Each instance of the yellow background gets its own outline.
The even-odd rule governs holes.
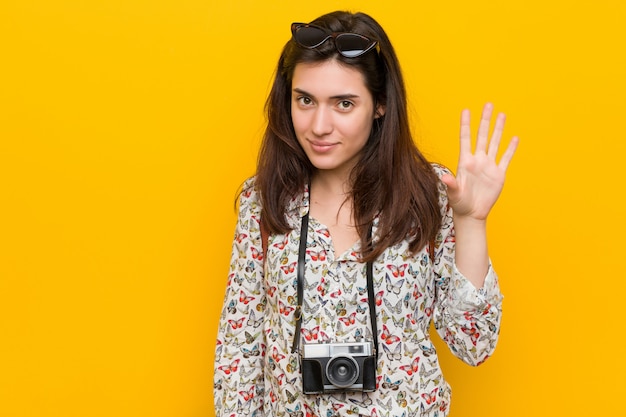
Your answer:
[[[461,109],[468,106],[475,116],[488,99],[508,114],[507,135],[518,134],[522,140],[502,196],[489,224],[491,254],[506,296],[502,335],[495,355],[480,368],[471,368],[454,359],[441,345],[442,366],[454,389],[451,417],[625,415],[626,373],[624,342],[624,173],[626,98],[626,3],[621,0],[429,1],[363,1],[70,0],[3,0],[0,6],[0,417],[196,417],[212,415],[212,366],[215,332],[225,284],[235,217],[233,202],[238,185],[252,173],[264,121],[262,109],[276,61],[292,21],[307,21],[334,9],[364,10],[379,20],[394,42],[406,76],[413,119],[421,147],[430,158],[456,168],[458,120]]]

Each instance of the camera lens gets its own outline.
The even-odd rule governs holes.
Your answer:
[[[330,383],[339,388],[347,388],[353,385],[357,381],[359,373],[358,364],[353,357],[337,356],[329,360],[326,367],[326,374]]]

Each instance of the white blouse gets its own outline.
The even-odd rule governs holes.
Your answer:
[[[288,206],[287,217],[293,229],[289,234],[268,236],[267,254],[263,253],[259,223],[261,211],[260,201],[253,178],[246,182],[241,197],[227,288],[219,327],[215,360],[214,389],[215,410],[217,416],[365,416],[447,416],[452,390],[443,377],[429,333],[431,321],[454,355],[471,365],[481,364],[495,349],[500,326],[502,297],[496,275],[491,266],[482,288],[477,290],[457,269],[454,263],[455,238],[451,210],[448,206],[445,186],[440,182],[440,201],[442,226],[435,241],[435,262],[431,261],[428,245],[414,255],[409,254],[407,240],[386,249],[373,265],[379,348],[376,391],[370,393],[358,392],[303,395],[299,353],[290,353],[295,329],[296,277],[301,219],[309,210],[308,189]],[[335,254],[330,234],[326,226],[310,217],[308,232],[301,335],[301,343],[372,341],[366,285],[365,264],[358,262],[359,242],[343,254]],[[439,176],[448,171],[441,167],[434,166]],[[376,220],[372,230],[376,237]]]

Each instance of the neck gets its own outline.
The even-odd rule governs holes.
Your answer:
[[[318,172],[312,178],[310,190],[310,212],[312,217],[328,227],[333,239],[335,247],[335,251],[342,253],[350,247],[358,238],[358,234],[354,228],[354,221],[352,208],[351,189],[348,182],[345,177],[338,177],[327,172],[323,173]]]
[[[311,185],[311,193],[313,193],[321,199],[327,200],[328,199],[333,200],[340,199],[343,201],[350,195],[351,187],[347,175],[337,175],[337,173],[325,171],[319,171],[319,170],[313,174]]]

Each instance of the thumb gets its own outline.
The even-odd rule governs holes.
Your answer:
[[[451,174],[446,174],[442,175],[441,180],[447,187],[448,188],[448,192],[452,192],[456,191],[458,187],[457,185],[456,178]]]
[[[445,174],[441,177],[441,181],[447,186],[448,201],[457,201],[460,190],[457,180],[453,175],[449,174]]]

